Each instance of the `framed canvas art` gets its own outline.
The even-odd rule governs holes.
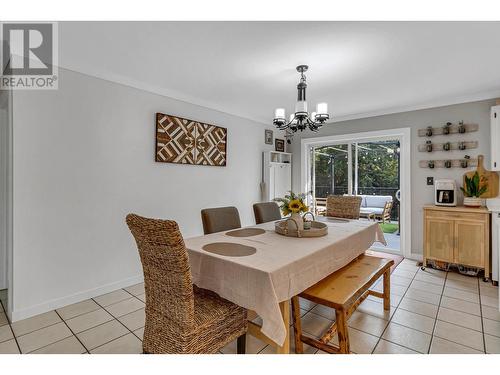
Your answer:
[[[227,129],[222,127],[217,126],[162,113],[156,113],[156,144],[155,161],[165,163],[190,164],[196,165],[219,166],[226,166],[227,158]]]
[[[273,145],[273,131],[271,130],[267,130],[266,128],[265,133],[265,144]]]
[[[285,143],[284,139],[275,139],[275,151],[280,152],[284,152],[285,150]]]

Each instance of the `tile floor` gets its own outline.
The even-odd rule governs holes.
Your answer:
[[[413,261],[404,260],[391,275],[391,311],[385,312],[379,299],[371,296],[363,302],[349,320],[352,353],[500,353],[500,313],[498,309],[498,288],[475,278],[429,269],[422,271]],[[0,353],[140,353],[144,326],[144,288],[142,283],[128,288],[118,290],[104,295],[11,324],[7,320],[4,311],[0,312]],[[331,324],[334,314],[332,310],[301,300],[303,330],[311,335],[318,336]],[[251,336],[247,336],[247,353],[273,353],[274,349]],[[236,353],[236,343],[234,342],[222,349],[221,353]],[[305,345],[305,353],[326,354]],[[381,291],[381,284],[377,283],[373,288]]]
[[[372,250],[376,250],[383,251],[389,249],[399,251],[401,248],[401,236],[396,234],[397,233],[384,233],[384,236],[386,240],[387,244],[387,246],[378,243],[374,243],[371,248]]]

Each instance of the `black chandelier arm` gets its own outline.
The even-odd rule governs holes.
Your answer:
[[[274,122],[278,130],[283,130],[296,128],[297,129],[304,130],[307,126],[311,130],[317,132],[326,120],[322,121],[314,121],[309,118],[311,117],[306,117],[302,119],[298,119],[296,115],[288,122],[283,122],[281,125],[279,119],[275,119]],[[295,119],[298,121],[294,124]]]

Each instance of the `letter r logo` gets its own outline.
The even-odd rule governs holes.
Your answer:
[[[51,23],[4,23],[2,26],[2,33],[4,42],[2,52],[2,66],[6,66],[4,74],[9,75],[51,75],[53,71],[53,28]]]

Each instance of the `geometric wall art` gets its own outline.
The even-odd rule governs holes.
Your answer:
[[[218,166],[226,166],[227,154],[227,129],[216,126],[162,113],[156,113],[156,150],[155,159],[157,162],[199,165]]]

